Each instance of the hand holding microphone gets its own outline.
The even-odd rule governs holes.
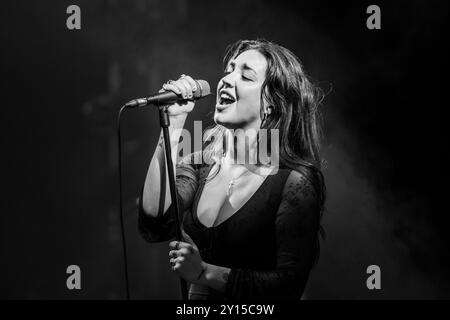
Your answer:
[[[189,113],[193,110],[195,104],[194,95],[196,92],[198,97],[199,95],[200,85],[191,77],[183,74],[179,79],[175,81],[171,80],[164,84],[162,88],[158,93],[162,93],[167,91],[175,93],[179,97],[183,100],[178,100],[168,106],[167,111],[170,116],[176,116]]]
[[[189,113],[194,109],[195,101],[211,94],[209,83],[203,80],[195,80],[191,77],[186,75],[182,75],[177,81],[170,80],[164,84],[159,93],[147,98],[142,98],[133,100],[127,103],[125,106],[135,108],[144,107],[148,105],[152,105],[159,106],[166,105],[168,106],[167,111],[170,116],[176,116]]]

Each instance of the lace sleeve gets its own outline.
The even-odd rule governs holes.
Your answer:
[[[175,237],[175,211],[172,205],[169,206],[167,212],[155,218],[145,214],[143,209],[142,198],[143,189],[142,187],[139,199],[138,228],[140,233],[147,242],[160,242],[169,240]],[[194,153],[183,158],[176,166],[176,188],[180,212],[184,212],[191,207],[198,185],[198,172],[194,160],[197,155]],[[167,187],[163,184],[162,188],[163,190]]]
[[[283,190],[282,200],[276,213],[276,230],[277,264],[275,270],[265,271],[256,271],[240,269],[231,269],[228,279],[226,290],[227,297],[232,300],[251,298],[268,299],[300,299],[306,284],[314,259],[317,246],[319,226],[320,222],[317,197],[312,185],[305,177],[296,171],[291,171]]]

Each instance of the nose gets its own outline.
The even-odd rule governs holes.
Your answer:
[[[224,87],[229,87],[227,88],[233,87],[234,80],[233,79],[233,73],[234,72],[230,73],[222,78],[222,80]]]

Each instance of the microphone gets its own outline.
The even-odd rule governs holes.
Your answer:
[[[158,106],[171,104],[178,101],[187,100],[182,97],[171,91],[166,92],[158,93],[146,98],[140,98],[132,100],[125,104],[125,107],[136,108],[144,107],[150,105]],[[207,96],[211,94],[210,86],[207,81],[203,80],[195,80],[197,86],[197,90],[193,94],[193,99],[197,100]]]

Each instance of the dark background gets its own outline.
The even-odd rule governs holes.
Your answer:
[[[447,118],[448,76],[447,23],[449,16],[445,1],[338,2],[312,1],[165,1],[161,0],[97,1],[10,1],[2,1],[1,17],[2,123],[1,127],[2,191],[0,222],[0,299],[121,299],[125,297],[118,205],[117,147],[115,121],[119,107],[128,100],[157,91],[166,80],[176,78],[182,73],[205,79],[215,88],[221,75],[221,64],[226,45],[239,39],[266,38],[287,47],[300,57],[309,75],[328,93],[322,105],[325,139],[323,148],[328,196],[323,222],[328,237],[322,243],[321,259],[311,275],[305,297],[311,299],[425,299],[450,297],[448,234],[447,186],[448,164]],[[123,128],[125,220],[128,245],[131,294],[133,299],[176,299],[180,297],[178,277],[169,270],[167,243],[147,244],[137,233],[136,199],[159,134],[157,110],[126,111],[122,119]],[[203,120],[203,128],[212,123],[212,98],[199,102],[187,121],[192,129],[192,120]],[[72,264],[80,265],[82,272],[82,291],[66,289],[66,267]],[[372,264],[381,266],[382,290],[369,291],[366,287],[366,267]],[[66,29],[66,8],[72,4],[80,5],[82,30]],[[368,30],[366,9],[372,3],[381,7],[382,30]]]

